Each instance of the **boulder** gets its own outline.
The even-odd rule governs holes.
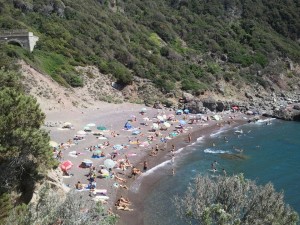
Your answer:
[[[182,99],[183,99],[185,103],[192,101],[194,98],[195,97],[191,94],[186,92],[183,92],[182,95]]]
[[[157,102],[155,102],[153,106],[153,108],[158,109],[163,109],[163,105],[161,103]]]
[[[294,105],[293,108],[293,109],[298,110],[300,110],[300,104],[296,104],[298,105]]]
[[[205,99],[201,102],[203,102],[203,106],[207,108],[211,111],[216,111],[217,105],[216,100],[212,98],[208,98],[206,99]]]
[[[194,114],[203,113],[205,112],[205,108],[203,107],[203,103],[199,100],[194,100],[190,102],[189,102],[184,105],[184,107],[190,110],[190,112]]]
[[[273,116],[279,119],[287,120],[300,121],[300,110],[290,109],[289,110],[285,108],[282,108],[278,110],[274,110]]]
[[[216,109],[217,111],[222,112],[222,111],[226,110],[226,104],[224,102],[220,101],[219,101],[215,104],[217,104]]]

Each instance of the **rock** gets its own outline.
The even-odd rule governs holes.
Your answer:
[[[220,83],[219,82],[216,86],[218,92],[222,94],[223,96],[225,93],[225,85],[224,85]]]
[[[163,109],[163,105],[161,103],[157,102],[155,102],[153,106],[153,108],[158,109]]]
[[[293,109],[298,110],[300,110],[300,104],[296,104],[298,105],[294,105],[293,108]]]
[[[184,105],[184,109],[185,108],[189,109],[191,113],[196,114],[200,113],[204,113],[205,109],[203,106],[203,103],[199,100],[194,100],[190,102],[189,102]]]
[[[183,92],[182,95],[182,99],[183,99],[185,103],[192,101],[194,98],[195,97],[191,94],[186,92]]]
[[[226,109],[226,105],[223,103],[225,102],[219,101],[215,104],[217,104],[216,110],[220,112],[224,111]]]
[[[228,56],[226,54],[222,54],[220,59],[225,62],[229,61],[228,60]]]
[[[252,96],[247,92],[245,92],[245,96],[250,100],[253,100],[253,96]]]
[[[205,99],[201,102],[203,102],[203,106],[207,108],[211,111],[216,111],[217,106],[216,101],[216,100],[212,98],[209,98]]]
[[[279,119],[287,120],[300,121],[300,112],[299,110],[291,109],[282,108],[278,110],[274,110],[273,116]]]

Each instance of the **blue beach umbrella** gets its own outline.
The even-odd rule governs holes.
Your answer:
[[[184,112],[185,114],[189,114],[189,109],[185,109]]]
[[[180,115],[183,114],[183,110],[177,110],[176,113],[176,115]]]

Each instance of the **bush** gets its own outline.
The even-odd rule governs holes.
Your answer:
[[[269,183],[264,186],[257,186],[254,181],[245,179],[241,173],[240,175],[227,177],[219,176],[214,179],[207,176],[198,176],[189,186],[187,191],[183,197],[175,196],[174,201],[178,215],[187,222],[192,224],[238,224],[277,224],[296,225],[299,220],[298,214],[292,209],[284,203],[284,199],[283,192],[279,193],[275,191],[273,185]]]

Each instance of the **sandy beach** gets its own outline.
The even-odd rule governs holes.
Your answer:
[[[172,145],[175,145],[175,152],[179,149],[195,142],[199,137],[207,135],[224,127],[228,128],[236,126],[243,123],[247,123],[249,117],[241,113],[235,113],[225,112],[220,114],[220,120],[213,120],[215,114],[206,115],[202,115],[202,120],[195,121],[192,125],[190,122],[197,115],[186,114],[176,115],[175,111],[168,109],[155,109],[130,103],[118,104],[103,103],[98,107],[80,109],[76,108],[51,111],[46,111],[46,119],[44,128],[50,132],[51,140],[61,145],[62,158],[61,163],[69,159],[73,165],[68,171],[71,176],[64,176],[64,184],[72,190],[76,191],[75,184],[79,181],[87,186],[90,177],[88,176],[90,169],[81,167],[82,163],[85,159],[91,160],[96,169],[96,189],[106,190],[105,196],[105,206],[120,216],[118,224],[123,225],[129,224],[134,225],[142,225],[143,198],[152,187],[158,177],[143,179],[143,173],[139,175],[135,176],[131,175],[132,169],[130,166],[124,171],[119,167],[127,158],[130,163],[142,172],[143,172],[144,161],[147,161],[147,171],[166,161],[171,159],[171,153]],[[106,178],[101,178],[99,171],[104,165],[105,159],[112,159],[116,164],[112,170]],[[117,210],[115,206],[116,200],[122,196],[129,199],[131,203],[129,207],[132,211]],[[167,130],[162,121],[159,127],[163,127],[163,130],[159,129],[155,133],[151,125],[162,119],[158,116],[163,116],[170,126]],[[74,137],[78,136],[78,131],[82,131],[88,125],[92,125],[89,132],[82,136],[83,140],[74,141]],[[90,191],[87,189],[79,192],[86,192],[86,201],[96,200],[98,197],[94,195],[90,196]],[[156,156],[148,156],[152,148],[155,149],[158,144],[159,149]],[[97,150],[106,156],[97,158],[91,158]],[[133,128],[128,130],[123,128],[128,119]],[[71,129],[63,129],[63,124],[70,124]],[[105,127],[105,130],[98,130],[99,126]],[[137,182],[140,185],[137,192],[136,187]],[[167,120],[172,114],[173,120]],[[59,149],[54,154],[55,158],[59,151]],[[101,132],[100,136],[93,135]],[[178,127],[182,123],[182,130]],[[179,135],[175,136],[180,129]],[[109,142],[109,146],[106,146],[107,142]],[[169,175],[173,175],[171,170]],[[127,181],[122,182],[123,179]]]

